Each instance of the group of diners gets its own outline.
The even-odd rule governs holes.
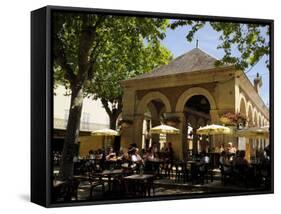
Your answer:
[[[126,148],[122,148],[118,151],[115,151],[112,146],[104,150],[100,149],[96,150],[97,151],[90,150],[87,155],[86,159],[90,163],[98,162],[104,164],[107,162],[118,162],[125,163],[129,162],[135,165],[144,166],[146,162],[168,161],[172,161],[174,158],[174,151],[172,147],[172,142],[167,142],[169,143],[165,143],[163,148],[159,150],[159,146],[157,143],[153,143],[152,146],[146,149],[139,149],[136,144],[131,144]],[[75,157],[74,162],[78,162],[80,160]]]
[[[198,154],[195,161],[177,160],[174,156],[174,151],[171,142],[167,142],[160,150],[158,143],[153,143],[152,146],[146,149],[139,149],[135,144],[131,144],[128,148],[123,148],[119,151],[114,151],[113,147],[109,147],[106,151],[99,149],[95,151],[90,150],[87,157],[84,161],[86,161],[86,166],[89,166],[90,170],[98,171],[105,170],[122,169],[127,174],[133,173],[134,174],[154,174],[157,178],[164,177],[178,181],[186,182],[191,180],[197,182],[203,181],[202,179],[209,168],[210,160],[209,154],[203,151]]]
[[[199,154],[195,155],[191,159],[179,161],[174,158],[174,152],[171,141],[164,144],[163,148],[159,149],[159,144],[153,143],[148,149],[139,149],[136,144],[131,144],[126,148],[122,148],[117,151],[110,147],[106,149],[90,150],[85,158],[74,158],[75,165],[74,170],[76,174],[82,174],[89,169],[99,171],[110,169],[122,169],[136,173],[144,173],[168,176],[169,178],[179,172],[193,181],[202,180],[206,174],[213,170],[214,164],[214,159],[212,155],[203,150]],[[221,173],[222,182],[226,183],[230,181],[240,182],[248,181],[254,183],[265,183],[266,185],[270,185],[271,166],[269,147],[265,148],[264,151],[259,153],[258,161],[254,162],[249,162],[245,157],[245,151],[240,151],[230,142],[227,147],[221,146],[218,163]]]
[[[162,149],[159,149],[159,145],[157,143],[153,143],[150,148],[144,149],[139,149],[136,144],[131,144],[126,148],[122,148],[116,152],[112,146],[104,150],[100,149],[96,150],[97,151],[90,150],[86,158],[82,159],[74,158],[75,165],[80,166],[82,162],[86,166],[98,166],[99,169],[117,169],[115,168],[130,169],[139,172],[142,170],[146,170],[147,173],[149,166],[150,168],[150,163],[158,164],[162,162],[169,162],[173,161],[174,157],[174,151],[172,147],[172,142],[168,142]],[[98,171],[97,167],[94,168]],[[151,168],[150,172],[153,170]]]
[[[239,183],[247,185],[260,185],[262,182],[265,186],[270,184],[271,168],[270,155],[270,151],[269,146],[265,148],[262,152],[258,152],[256,158],[255,156],[255,161],[248,161],[246,158],[246,154],[244,150],[239,151],[234,146],[230,142],[227,149],[221,151],[219,162],[221,172],[222,176],[222,180],[224,183],[231,182]]]

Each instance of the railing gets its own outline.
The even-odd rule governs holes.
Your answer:
[[[91,131],[101,129],[102,129],[110,127],[106,124],[92,123],[86,123],[82,121],[80,124],[80,130],[83,131]],[[55,118],[54,119],[53,124],[53,128],[56,129],[66,129],[67,123],[67,121],[63,119]]]

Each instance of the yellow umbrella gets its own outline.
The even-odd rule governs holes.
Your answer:
[[[211,125],[207,125],[203,127],[201,127],[198,129],[197,129],[196,133],[200,135],[228,135],[233,133],[233,130],[231,128],[219,125],[213,124]]]
[[[269,127],[267,126],[265,127],[253,127],[240,130],[237,131],[236,134],[238,137],[255,138],[269,138]]]
[[[115,136],[119,135],[117,131],[110,129],[99,129],[101,130],[96,130],[91,132],[91,135],[96,136],[104,136],[103,142],[103,146],[105,150],[105,141],[108,136]]]
[[[212,125],[208,125],[203,127],[198,128],[196,133],[200,135],[211,135],[228,134],[232,134],[233,132],[231,128],[219,125],[213,124]]]
[[[151,134],[179,134],[179,129],[173,127],[168,125],[161,125],[154,127],[150,129]]]
[[[102,129],[98,130],[92,131],[91,135],[96,136],[115,136],[119,135],[117,131],[110,129]]]

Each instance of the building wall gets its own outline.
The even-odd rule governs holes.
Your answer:
[[[99,149],[103,149],[105,145],[106,149],[109,145],[110,143],[111,145],[115,137],[107,136],[108,137],[100,136],[81,136],[83,137],[79,137],[80,145],[79,154],[81,157],[85,157],[87,156],[89,151],[91,150],[95,151]]]
[[[210,92],[213,94],[217,106],[219,116],[227,112],[235,112],[235,79],[233,78],[227,78],[229,79],[222,80],[222,81],[217,83],[216,86],[213,91]]]
[[[90,98],[84,98],[81,119],[81,125],[80,129],[83,130],[88,130],[90,131],[103,128],[108,128],[109,124],[109,120],[108,116],[103,107],[100,101],[101,100],[93,100]],[[64,129],[67,122],[69,108],[70,106],[70,96],[65,96],[66,91],[64,87],[63,86],[59,86],[55,89],[54,102],[54,128]]]

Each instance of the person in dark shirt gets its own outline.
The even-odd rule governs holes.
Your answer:
[[[174,151],[172,147],[172,143],[170,142],[168,143],[167,152],[167,156],[170,161],[172,161],[174,158]]]

